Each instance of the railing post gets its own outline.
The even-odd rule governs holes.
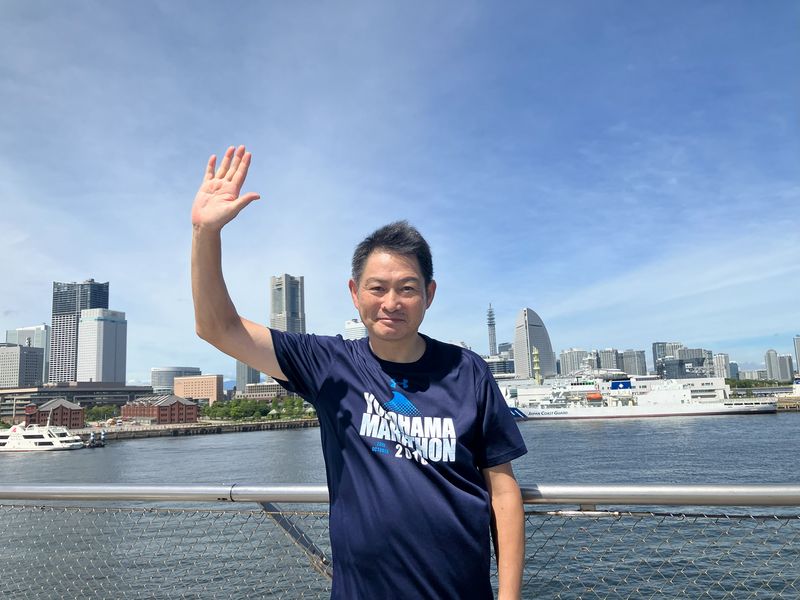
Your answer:
[[[306,554],[313,569],[330,580],[332,580],[332,569],[330,560],[326,557],[324,553],[289,517],[285,516],[283,511],[275,504],[267,502],[260,502],[259,504],[265,512],[290,539],[296,545]]]

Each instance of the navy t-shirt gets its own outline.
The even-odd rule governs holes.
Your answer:
[[[481,469],[509,462],[527,451],[517,427],[484,360],[468,350],[423,336],[427,347],[421,359],[413,363],[394,363],[381,360],[372,353],[366,338],[353,341],[335,337],[271,332],[279,365],[289,381],[280,384],[312,403],[318,413],[330,499],[330,532],[333,566],[332,599],[425,598],[492,598],[490,582],[490,510],[488,493]]]

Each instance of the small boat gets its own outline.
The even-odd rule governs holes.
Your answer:
[[[106,432],[102,431],[99,436],[99,437],[92,431],[88,440],[83,443],[86,448],[95,448],[104,447],[105,445]]]
[[[80,437],[71,433],[64,427],[47,425],[43,426],[18,424],[4,430],[0,430],[0,452],[25,451],[38,451],[71,450],[85,447]]]

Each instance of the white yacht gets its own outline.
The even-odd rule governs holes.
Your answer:
[[[778,411],[776,398],[733,398],[723,378],[659,379],[651,377],[635,377],[606,380],[601,377],[579,378],[571,380],[557,380],[548,386],[531,386],[510,392],[511,387],[506,387],[506,400],[513,414],[520,419],[593,419],[714,415],[772,413]]]
[[[17,424],[8,429],[0,429],[0,452],[70,450],[84,447],[82,439],[78,436],[71,433],[65,427],[45,425],[47,426]]]

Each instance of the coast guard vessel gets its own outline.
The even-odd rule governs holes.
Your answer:
[[[732,398],[729,387],[723,378],[659,379],[649,376],[605,379],[602,375],[554,380],[551,385],[533,386],[513,388],[513,382],[506,382],[500,387],[514,416],[521,419],[593,419],[713,415],[775,413],[777,409],[776,398]]]

